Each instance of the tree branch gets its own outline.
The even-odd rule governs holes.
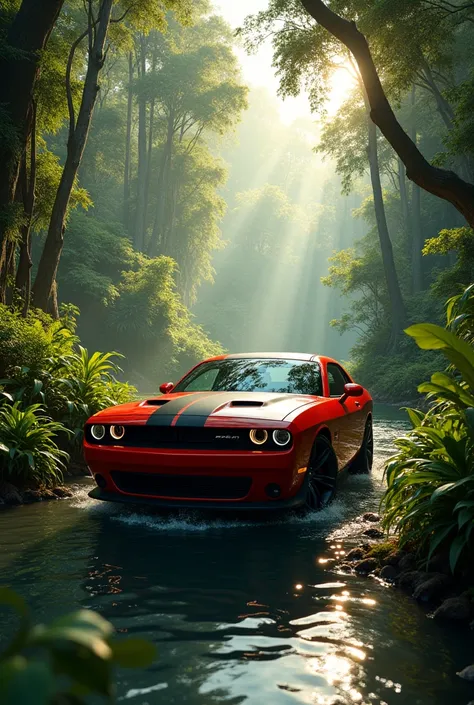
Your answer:
[[[89,26],[73,43],[70,50],[67,63],[66,74],[66,91],[69,119],[69,134],[72,135],[75,129],[75,114],[71,86],[71,76],[72,66],[76,49],[89,32]]]
[[[414,143],[400,125],[388,101],[375,66],[366,38],[357,28],[356,24],[345,19],[336,14],[321,0],[301,0],[303,6],[312,17],[350,50],[356,61],[365,86],[371,110],[370,115],[372,120],[378,127],[406,167],[406,177],[428,192],[453,204],[466,219],[470,226],[474,228],[474,186],[462,179],[453,172],[432,166],[423,156]]]

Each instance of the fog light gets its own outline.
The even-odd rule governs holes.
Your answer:
[[[104,438],[105,434],[105,427],[102,425],[98,425],[96,424],[91,426],[91,434],[94,439],[98,441],[102,440]]]
[[[124,437],[125,433],[125,429],[124,426],[120,425],[113,425],[110,427],[110,431],[111,437],[115,440],[120,440]]]
[[[277,446],[284,446],[288,445],[291,441],[291,435],[289,431],[282,429],[278,430],[275,430],[272,435],[273,435],[273,440]]]
[[[107,483],[106,482],[105,478],[101,475],[100,474],[96,474],[95,476],[95,480],[97,484],[100,488],[105,488]]]
[[[281,496],[281,488],[278,484],[274,483],[271,483],[266,486],[265,490],[268,497],[275,499]]]
[[[268,432],[264,429],[252,429],[249,434],[252,442],[257,445],[263,445],[268,439]]]

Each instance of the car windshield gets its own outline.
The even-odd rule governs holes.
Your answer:
[[[284,359],[269,359],[227,358],[227,359],[203,363],[187,375],[173,390],[181,392],[221,391],[236,392],[264,392],[313,395],[322,396],[321,370],[318,363]]]

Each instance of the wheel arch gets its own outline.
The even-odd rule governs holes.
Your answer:
[[[332,435],[330,430],[327,426],[323,426],[318,429],[317,432],[315,436],[314,442],[315,444],[318,438],[318,437],[323,436],[327,438],[332,445]]]

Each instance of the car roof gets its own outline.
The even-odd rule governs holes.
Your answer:
[[[216,360],[233,359],[280,359],[291,360],[309,361],[334,362],[339,365],[339,363],[331,358],[311,353],[283,352],[252,352],[250,353],[240,353],[217,356],[204,361],[207,362]]]

